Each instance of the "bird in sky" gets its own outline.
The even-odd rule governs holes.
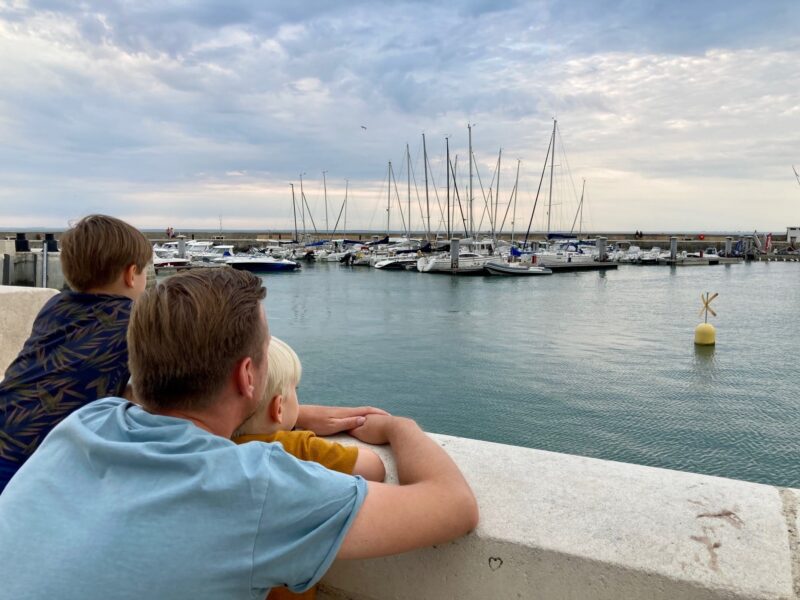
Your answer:
[[[361,125],[361,129],[365,131],[367,130],[367,127],[363,125]]]

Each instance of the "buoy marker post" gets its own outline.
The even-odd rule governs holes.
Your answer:
[[[695,330],[695,336],[694,341],[695,345],[704,346],[710,346],[715,345],[715,327],[708,322],[708,315],[710,312],[712,316],[717,316],[715,311],[710,307],[710,303],[720,294],[716,293],[712,295],[708,292],[700,295],[703,305],[700,311],[699,315],[704,317],[704,322],[698,325]]]

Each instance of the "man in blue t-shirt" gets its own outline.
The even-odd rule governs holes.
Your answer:
[[[228,438],[254,412],[266,386],[269,333],[261,302],[266,294],[260,280],[248,272],[218,268],[197,270],[173,276],[142,295],[133,306],[128,333],[128,350],[134,393],[141,406],[116,398],[101,399],[75,411],[55,428],[0,495],[0,577],[3,592],[8,598],[121,599],[163,598],[192,600],[263,597],[268,589],[284,585],[295,592],[307,589],[322,577],[334,558],[374,558],[446,541],[466,533],[477,524],[477,507],[473,494],[455,464],[412,420],[368,413],[351,433],[365,442],[391,445],[398,463],[399,486],[363,481],[287,455],[280,445],[258,442],[236,445]],[[304,417],[305,426],[323,434],[336,430],[336,411],[315,408]]]

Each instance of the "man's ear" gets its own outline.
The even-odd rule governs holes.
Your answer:
[[[123,274],[123,281],[125,285],[129,288],[133,288],[135,283],[135,276],[138,272],[138,268],[135,264],[131,264],[124,269]]]
[[[277,424],[281,425],[283,420],[283,414],[282,407],[283,399],[282,395],[278,394],[270,400],[269,409],[269,415],[271,420]]]
[[[254,364],[251,357],[246,357],[237,364],[235,374],[235,382],[240,394],[250,400],[254,399],[255,389],[255,379]]]

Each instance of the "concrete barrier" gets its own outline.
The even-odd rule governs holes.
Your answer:
[[[800,556],[798,548],[798,508],[800,491],[696,474],[593,459],[439,435],[431,435],[459,465],[476,493],[482,514],[478,530],[450,544],[393,557],[358,561],[337,561],[322,581],[321,599],[381,600],[538,598],[547,599],[791,599],[800,597]],[[395,466],[389,451],[379,449],[395,482]]]
[[[39,311],[49,298],[58,293],[57,290],[46,288],[17,287],[13,286],[0,286],[0,379],[8,366],[16,357],[30,334],[33,322]]]
[[[476,532],[449,544],[381,559],[336,562],[321,583],[320,600],[520,599],[639,599],[670,600],[800,599],[800,490],[561,454],[441,435],[431,435],[457,461],[477,496],[482,517]],[[28,335],[37,312],[57,290],[0,286],[0,373],[14,359]],[[398,481],[392,454],[384,447],[376,449],[387,464],[388,481]],[[340,442],[358,443],[348,436],[339,436]]]

